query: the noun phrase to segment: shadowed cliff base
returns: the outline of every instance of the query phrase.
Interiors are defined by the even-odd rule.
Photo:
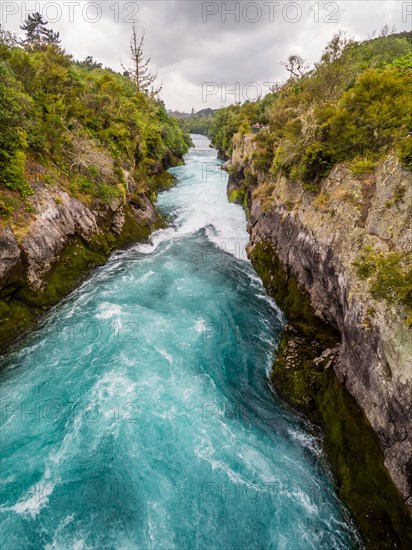
[[[292,275],[285,273],[270,242],[256,244],[250,251],[250,257],[266,288],[286,314],[289,322],[282,335],[272,374],[272,383],[279,396],[322,428],[324,436],[324,447],[333,472],[339,494],[348,507],[360,530],[367,548],[409,548],[412,540],[412,522],[408,509],[393,482],[384,464],[384,457],[377,437],[355,400],[336,376],[332,365],[338,358],[340,343],[339,335],[333,327],[322,322],[315,316],[308,297]]]

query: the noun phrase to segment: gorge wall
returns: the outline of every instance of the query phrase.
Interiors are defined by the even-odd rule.
[[[356,400],[378,438],[385,465],[404,502],[412,511],[412,338],[407,310],[402,305],[373,297],[367,280],[359,276],[359,270],[356,265],[365,250],[380,254],[410,254],[412,238],[412,174],[403,168],[395,156],[388,156],[374,171],[355,178],[347,165],[336,165],[328,177],[321,182],[319,193],[315,194],[304,189],[298,181],[292,181],[283,176],[255,171],[253,163],[255,141],[252,135],[241,136],[237,134],[234,138],[233,158],[224,165],[229,174],[228,195],[231,200],[243,203],[249,214],[248,228],[250,235],[249,254],[269,291],[277,298],[284,282],[279,281],[279,267],[284,278],[293,280],[310,302],[314,322],[323,321],[337,337],[323,345],[323,355],[311,364],[312,375],[320,363],[333,368],[337,378]],[[273,378],[276,388],[291,365],[287,362],[294,356],[289,330],[285,332],[285,345],[289,354],[282,368],[275,366]],[[283,293],[283,301],[291,303],[291,284]],[[295,312],[295,326],[303,325],[302,316]],[[361,453],[354,441],[350,453]],[[279,386],[280,393],[288,399],[288,394]],[[339,408],[336,401],[336,414]]]
[[[138,185],[126,170],[124,176],[125,183],[123,197],[113,199],[108,205],[96,200],[74,197],[64,188],[58,185],[51,186],[39,181],[31,182],[34,192],[31,197],[31,212],[26,212],[24,218],[16,219],[0,228],[0,352],[4,352],[18,336],[35,326],[40,315],[55,304],[94,268],[104,263],[114,248],[122,247],[132,242],[147,238],[151,231],[163,225],[163,221],[147,194],[139,191]]]

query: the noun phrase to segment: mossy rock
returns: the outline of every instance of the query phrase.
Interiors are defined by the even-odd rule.
[[[316,396],[313,390],[318,384],[318,378],[323,375],[314,365],[313,361],[319,356],[319,347],[318,342],[305,338],[298,333],[291,325],[287,325],[282,332],[278,348],[277,357],[272,370],[272,381],[279,395],[292,406],[304,414],[311,415],[314,413],[316,406]]]
[[[0,319],[2,319],[7,316],[10,312],[10,308],[8,304],[4,300],[0,300]]]
[[[142,222],[138,219],[129,205],[125,210],[125,221],[120,235],[116,236],[115,240],[117,248],[122,248],[134,242],[142,242],[147,241],[151,233],[155,230],[165,227],[165,221],[159,216],[158,220]]]
[[[340,341],[338,333],[330,326],[323,323],[315,316],[307,294],[283,268],[271,243],[258,243],[252,252],[251,259],[269,292],[284,310],[289,322],[282,334],[272,373],[272,382],[279,396],[322,428],[324,435],[324,446],[334,477],[339,495],[348,507],[363,537],[366,547],[372,549],[409,548],[412,537],[412,521],[408,510],[384,465],[384,458],[378,438],[355,400],[343,385],[339,382],[333,369],[334,354],[332,350]],[[330,347],[330,353],[322,353]]]
[[[155,203],[159,192],[167,190],[175,186],[177,181],[176,177],[168,171],[164,171],[150,177],[149,187],[150,191],[149,197],[152,203]]]
[[[12,284],[5,287],[0,290],[0,300],[5,299],[9,296],[15,293],[18,288],[23,284],[24,281],[23,278],[21,282]]]
[[[244,190],[240,189],[236,189],[231,192],[230,193],[228,197],[229,202],[237,204],[244,205],[246,197],[246,194]]]
[[[332,370],[325,372],[320,384],[316,387],[316,411],[315,420],[325,427],[325,448],[330,461],[334,464],[335,477],[340,495],[350,508],[364,537],[368,548],[409,548],[412,540],[412,520],[402,498],[384,466],[384,458],[377,436],[359,407],[356,401],[337,379]]]
[[[348,507],[363,537],[367,548],[376,549],[407,548],[412,538],[412,522],[403,500],[385,468],[383,454],[377,437],[356,401],[338,380],[332,368],[325,368],[328,359],[314,365],[315,346],[288,326],[282,336],[272,374],[272,382],[279,396],[322,428],[324,435],[324,447],[333,472],[339,495]]]
[[[52,306],[60,301],[62,297],[72,290],[93,268],[104,263],[110,252],[108,245],[100,238],[90,245],[94,249],[88,248],[80,238],[72,238],[64,248],[57,263],[53,267],[46,277],[45,287],[40,291],[34,291],[26,284],[20,287],[13,288],[13,292],[0,302],[0,350],[4,351],[19,335],[34,328],[40,315]]]
[[[157,191],[165,190],[169,189],[175,185],[177,180],[174,175],[167,171],[158,174],[152,177],[152,179],[154,186]],[[178,166],[178,164],[175,165]]]
[[[102,251],[97,251],[99,247],[95,246],[95,250],[90,249],[79,237],[74,237],[66,244],[58,261],[47,275],[45,287],[40,291],[34,291],[26,285],[16,292],[17,299],[30,306],[45,307],[49,307],[57,303],[62,297],[73,289],[80,280],[84,279],[87,274],[96,267],[105,263],[110,252],[109,246],[104,247]]]
[[[299,331],[308,336],[313,336],[316,342],[324,349],[334,344],[339,336],[336,330],[323,322],[315,315],[308,295],[304,288],[300,286],[296,278],[285,270],[278,257],[275,249],[271,242],[262,242],[255,245],[250,255],[251,260],[265,287],[285,313],[290,324]]]
[[[36,321],[35,313],[26,305],[15,300],[10,300],[8,303],[1,300],[0,303],[0,352],[3,352],[16,338],[20,334],[34,328]]]

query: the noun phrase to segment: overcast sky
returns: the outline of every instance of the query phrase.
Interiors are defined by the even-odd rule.
[[[281,63],[291,54],[300,54],[312,64],[319,59],[323,49],[334,33],[341,29],[357,40],[365,39],[375,31],[379,32],[385,24],[400,31],[412,29],[412,1],[392,0],[339,0],[331,2],[308,0],[298,2],[288,1],[244,1],[163,0],[129,1],[103,0],[97,1],[75,0],[15,2],[10,0],[0,0],[1,21],[4,28],[17,32],[27,13],[41,11],[54,30],[59,31],[64,48],[80,60],[90,55],[107,66],[119,70],[122,62],[127,65],[132,22],[134,18],[139,34],[145,29],[145,48],[163,83],[162,97],[168,108],[189,112],[193,106],[196,110],[208,107],[216,108],[239,100],[252,99],[260,92],[266,93],[269,83],[282,81],[286,75]]]

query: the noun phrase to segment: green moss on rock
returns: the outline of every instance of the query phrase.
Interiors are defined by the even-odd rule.
[[[308,296],[299,286],[294,278],[283,269],[271,243],[257,243],[251,254],[251,258],[267,289],[285,311],[289,322],[282,334],[277,356],[272,373],[272,382],[279,396],[322,428],[324,435],[324,447],[333,472],[339,494],[350,510],[368,549],[410,548],[412,537],[412,521],[406,506],[386,469],[378,438],[356,401],[338,380],[333,369],[336,352],[333,348],[339,343],[338,333],[329,326],[322,323],[314,314]]]
[[[125,209],[125,221],[120,235],[115,238],[116,247],[121,248],[126,246],[134,242],[142,241],[146,241],[154,230],[162,228],[165,226],[165,222],[160,216],[154,221],[142,221],[137,218],[133,211],[131,206],[127,206]]]
[[[150,190],[150,198],[153,203],[156,201],[159,192],[164,191],[171,188],[176,185],[176,177],[168,171],[163,171],[151,176],[149,184]],[[178,166],[178,164],[172,166]]]
[[[238,204],[243,205],[245,201],[246,195],[244,190],[242,189],[235,189],[230,193],[228,198],[229,202]]]
[[[4,352],[17,337],[31,330],[36,326],[39,316],[59,301],[79,283],[95,267],[104,263],[108,257],[103,254],[88,249],[80,239],[73,239],[64,249],[60,258],[48,275],[45,287],[42,291],[34,291],[24,284],[5,300],[0,300],[0,352]]]
[[[298,410],[308,415],[313,415],[316,407],[316,399],[315,389],[319,384],[319,379],[323,374],[323,367],[315,366],[314,362],[319,356],[321,349],[318,341],[303,336],[296,330],[291,325],[287,325],[282,333],[278,348],[277,357],[273,367],[272,376],[272,381],[277,390],[278,394],[291,405]]]
[[[40,291],[34,291],[26,285],[17,291],[16,296],[19,300],[30,306],[45,307],[49,307],[55,304],[66,294],[73,289],[78,282],[82,279],[94,268],[104,263],[107,259],[110,250],[107,248],[108,253],[104,253],[90,248],[78,237],[73,237],[66,245],[61,254],[59,259],[47,275],[44,288]]]
[[[0,301],[0,353],[20,334],[34,327],[36,323],[35,313],[26,305],[16,300],[12,299],[8,302]]]
[[[2,319],[8,315],[10,311],[10,307],[9,306],[4,300],[0,300],[0,319]]]
[[[306,292],[298,283],[295,277],[286,272],[279,260],[273,245],[269,242],[263,242],[255,245],[250,255],[250,259],[268,291],[285,313],[291,325],[299,331],[308,336],[313,336],[320,346],[328,347],[336,341],[338,334],[331,326],[327,326],[315,315],[308,296]]]
[[[355,400],[338,380],[332,370],[326,370],[315,389],[316,399],[315,421],[323,426],[328,426],[325,430],[325,448],[330,461],[334,464],[335,478],[339,492],[343,500],[347,502],[363,534],[368,548],[390,549],[395,548],[409,548],[412,540],[412,520],[402,498],[385,468],[383,454],[380,447],[378,438]]]

